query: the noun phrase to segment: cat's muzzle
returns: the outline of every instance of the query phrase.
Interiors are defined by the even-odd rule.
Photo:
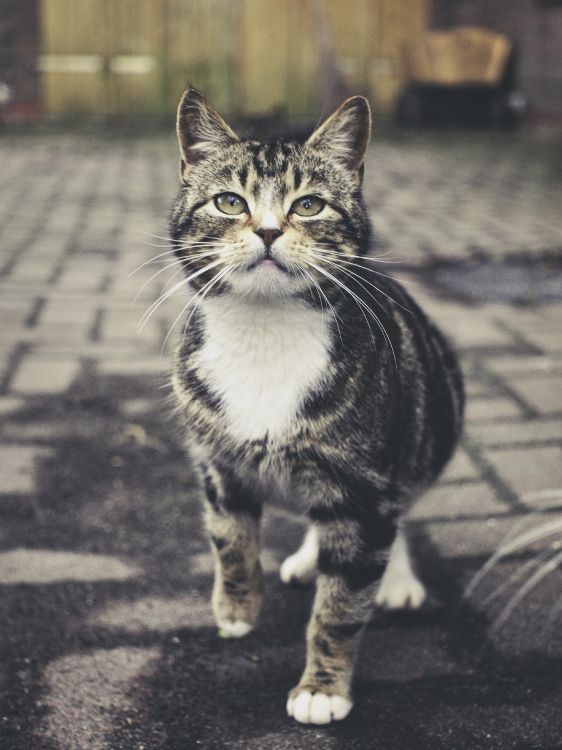
[[[276,268],[281,271],[288,274],[291,273],[287,266],[285,265],[273,251],[271,246],[266,246],[255,260],[251,264],[247,266],[247,271],[252,271],[258,268],[263,268],[264,270],[268,268]]]

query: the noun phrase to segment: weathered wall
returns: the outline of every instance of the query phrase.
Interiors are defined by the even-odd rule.
[[[404,44],[426,30],[430,0],[233,0],[41,0],[42,57],[41,62],[46,112],[56,116],[75,113],[119,115],[172,112],[187,79],[201,87],[224,113],[243,114],[280,110],[295,118],[316,114],[327,102],[319,69],[322,28],[328,32],[351,90],[369,93],[379,111],[390,111],[402,82],[402,60]],[[326,28],[318,19],[329,22]]]

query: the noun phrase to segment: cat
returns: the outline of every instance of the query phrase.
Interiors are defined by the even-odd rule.
[[[190,454],[201,475],[206,524],[216,565],[211,605],[222,636],[243,637],[256,626],[262,602],[262,575],[259,556],[259,523],[263,500],[289,494],[298,500],[311,523],[301,548],[283,563],[280,574],[284,582],[316,582],[316,593],[307,633],[306,665],[299,684],[288,694],[287,713],[301,723],[325,724],[345,718],[352,707],[351,687],[354,657],[373,602],[392,608],[421,606],[426,591],[413,572],[401,518],[409,503],[437,477],[452,454],[461,430],[464,401],[462,377],[454,352],[439,331],[398,283],[374,268],[370,220],[361,193],[365,152],[370,140],[371,112],[365,97],[349,97],[306,141],[276,140],[261,142],[240,138],[196,89],[189,87],[178,107],[181,189],[170,215],[170,238],[192,295],[174,365],[173,389]]]

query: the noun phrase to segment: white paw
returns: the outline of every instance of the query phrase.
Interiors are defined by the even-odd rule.
[[[253,629],[253,625],[240,620],[230,621],[232,620],[224,620],[217,623],[219,629],[218,632],[219,636],[223,638],[240,638],[248,634]]]
[[[286,584],[294,583],[296,582],[305,585],[310,585],[314,583],[317,573],[315,562],[311,562],[309,558],[303,555],[300,550],[285,559],[280,568],[280,576],[282,581]]]
[[[303,724],[317,724],[315,725],[327,724],[334,720],[342,720],[348,715],[353,705],[351,701],[345,697],[337,695],[328,695],[320,692],[312,694],[307,691],[301,691],[294,697],[289,697],[287,704],[287,714]]]
[[[408,575],[399,577],[390,576],[387,578],[383,577],[380,587],[376,595],[375,600],[377,605],[386,609],[393,610],[405,608],[417,609],[422,605],[426,598],[426,590],[422,583],[413,575]]]

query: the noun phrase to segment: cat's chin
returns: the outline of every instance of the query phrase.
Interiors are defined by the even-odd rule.
[[[296,296],[303,291],[303,281],[277,265],[267,262],[260,265],[248,271],[231,276],[229,280],[231,293],[240,297],[274,301],[278,301]]]

